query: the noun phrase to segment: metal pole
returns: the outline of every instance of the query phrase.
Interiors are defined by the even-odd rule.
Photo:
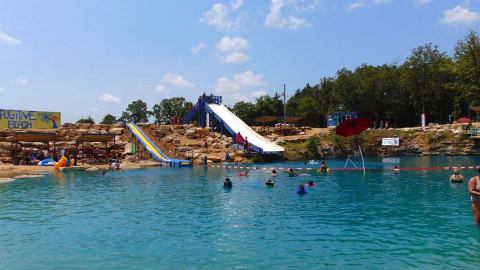
[[[286,117],[287,119],[286,114],[286,86],[287,85],[283,84],[283,91],[284,103],[283,101],[284,105],[284,124],[288,123],[287,122]]]
[[[359,144],[359,150],[361,155],[363,170],[363,171],[365,175],[366,171],[364,160],[363,153],[361,149],[361,147]]]

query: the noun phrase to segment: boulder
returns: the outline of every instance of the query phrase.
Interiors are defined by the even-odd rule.
[[[112,133],[116,135],[120,135],[124,133],[124,128],[112,127],[114,128],[110,128],[109,133]]]
[[[214,149],[218,149],[222,148],[222,144],[221,144],[217,142],[218,143],[213,143],[212,146]]]
[[[173,138],[169,136],[168,136],[164,138],[165,143],[171,143],[173,140]]]
[[[207,157],[208,160],[214,162],[220,162],[222,161],[221,157],[215,154],[208,154]]]
[[[195,128],[195,134],[200,136],[203,137],[209,134],[210,133],[210,129],[208,128]]]
[[[11,157],[0,157],[0,162],[5,163],[12,163]]]
[[[180,139],[175,138],[175,139],[172,140],[172,143],[175,145],[179,145],[181,143]]]
[[[15,144],[14,144],[10,142],[0,142],[0,149],[9,150],[15,149]],[[20,145],[17,146],[20,147]]]
[[[180,135],[185,135],[185,130],[183,129],[176,129],[175,132]]]
[[[195,130],[191,129],[188,129],[185,134],[188,138],[194,138],[196,133]]]
[[[180,152],[186,152],[191,150],[190,147],[186,147],[182,146],[184,147],[179,147],[176,149]]]

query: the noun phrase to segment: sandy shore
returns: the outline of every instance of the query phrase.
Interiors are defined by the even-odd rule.
[[[0,183],[10,182],[15,180],[23,178],[33,178],[40,177],[46,174],[51,173],[55,170],[52,166],[31,166],[19,165],[15,166],[10,164],[0,164]],[[136,169],[150,167],[157,167],[162,165],[158,162],[146,161],[142,161],[134,163],[130,162],[122,162],[122,169]],[[74,170],[78,171],[93,170],[97,170],[108,169],[108,164],[87,164],[68,168],[64,168],[64,170]]]

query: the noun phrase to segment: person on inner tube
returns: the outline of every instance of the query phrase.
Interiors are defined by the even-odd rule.
[[[300,184],[297,189],[297,191],[296,191],[298,195],[306,195],[308,192],[306,188],[303,184]]]
[[[270,179],[266,181],[265,184],[267,186],[273,187],[274,185],[274,181],[271,179]]]
[[[456,183],[460,183],[464,181],[464,177],[460,174],[460,170],[457,168],[454,169],[454,174],[450,176],[450,181]]]
[[[240,172],[238,175],[238,176],[242,176],[247,177],[249,172],[249,169],[248,169],[244,172]]]
[[[328,171],[328,167],[326,163],[326,160],[323,160],[319,169],[319,172],[322,173],[327,173]]]
[[[230,179],[231,178],[226,178],[224,182],[223,187],[226,189],[232,189],[233,185]]]

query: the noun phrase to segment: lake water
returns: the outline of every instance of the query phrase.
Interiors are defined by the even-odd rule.
[[[109,173],[102,177],[99,172],[67,173],[0,184],[0,269],[263,269],[288,268],[317,269],[401,269],[410,268],[433,269],[479,269],[480,228],[474,225],[466,182],[462,184],[451,184],[448,180],[451,171],[408,171],[394,172],[390,169],[362,172],[333,172],[328,175],[316,174],[288,177],[282,172],[276,177],[274,189],[265,187],[264,182],[270,175],[264,171],[252,171],[250,177],[237,177],[235,171],[219,168],[155,168]],[[479,165],[479,158],[421,158],[369,159],[366,167],[377,168],[390,168],[397,164],[401,167],[428,167],[452,165]],[[295,194],[296,185],[312,179],[318,183],[305,197]],[[225,176],[230,176],[234,186],[231,191],[224,191],[222,184]],[[298,167],[304,163],[282,163],[267,166]],[[329,161],[330,167],[343,167],[345,160]],[[467,179],[475,175],[475,170],[463,170]]]

